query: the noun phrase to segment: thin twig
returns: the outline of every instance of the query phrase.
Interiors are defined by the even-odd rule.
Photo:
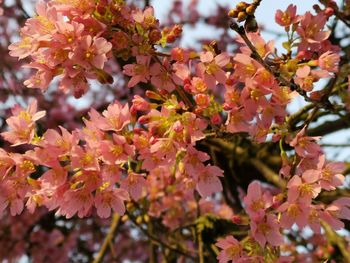
[[[131,214],[127,212],[127,214],[130,219],[141,231],[143,233],[151,240],[156,244],[158,244],[158,245],[166,248],[184,256],[192,259],[194,260],[197,258],[188,253],[190,253],[191,252],[185,251],[177,247],[174,247],[166,243],[147,231],[147,230],[140,226],[136,221],[132,214]],[[190,251],[193,252],[195,251]]]
[[[286,182],[277,174],[266,165],[258,159],[252,158],[250,161],[253,166],[262,173],[265,178],[270,182],[282,189],[284,189],[286,186]]]
[[[100,249],[98,254],[94,260],[93,263],[97,263],[102,262],[104,256],[105,256],[107,249],[111,242],[113,238],[114,237],[120,222],[120,218],[119,214],[115,213],[113,216],[110,228],[109,229],[107,236],[106,236]]]
[[[343,237],[339,236],[327,223],[323,222],[322,221],[322,225],[325,231],[327,238],[329,241],[331,243],[337,246],[342,255],[344,260],[346,260],[343,262],[350,262],[350,254],[346,245],[346,242]]]

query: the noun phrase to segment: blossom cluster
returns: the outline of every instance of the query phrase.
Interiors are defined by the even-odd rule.
[[[302,97],[318,110],[322,107],[333,110],[334,106],[328,98],[332,92],[328,87],[317,91],[315,82],[336,77],[340,62],[339,47],[332,44],[326,24],[333,12],[328,8],[297,15],[296,6],[290,5],[285,11],[277,10],[275,17],[276,23],[285,29],[288,40],[283,43],[284,53],[279,55],[273,41],[266,42],[257,30],[241,27],[234,21],[232,27],[239,35],[237,41],[239,47],[235,53],[220,50],[214,42],[197,51],[174,46],[166,54],[159,50],[175,42],[181,36],[182,28],[178,25],[161,29],[151,7],[142,10],[123,1],[100,0],[60,1],[38,2],[36,9],[37,16],[29,19],[21,30],[21,40],[9,47],[11,56],[23,59],[30,56],[30,63],[25,66],[38,71],[24,83],[28,88],[39,88],[45,92],[56,76],[62,75],[58,85],[65,92],[73,89],[74,97],[80,97],[88,90],[88,79],[96,79],[103,84],[113,82],[113,72],[107,73],[106,63],[118,62],[128,80],[126,86],[131,89],[140,87],[144,92],[134,96],[130,104],[116,100],[101,113],[92,108],[84,119],[82,127],[70,131],[61,126],[56,129],[39,130],[36,123],[45,116],[45,111],[38,111],[37,101],[32,101],[27,110],[16,105],[12,111],[13,116],[6,120],[9,130],[0,135],[13,146],[28,146],[24,154],[0,149],[0,214],[10,211],[11,215],[19,215],[25,207],[32,213],[42,206],[68,218],[91,216],[95,211],[100,218],[108,218],[114,212],[123,216],[126,212],[125,202],[131,205],[146,201],[148,214],[156,218],[162,218],[162,224],[172,229],[195,220],[198,212],[214,214],[222,218],[232,218],[235,223],[250,227],[246,238],[241,241],[230,234],[216,243],[220,250],[217,257],[220,262],[255,260],[263,260],[264,252],[287,244],[287,238],[284,234],[295,226],[299,229],[311,228],[314,234],[321,234],[325,225],[337,231],[344,227],[343,219],[350,220],[350,198],[343,197],[327,204],[318,200],[322,193],[335,191],[344,184],[344,163],[326,161],[324,150],[317,142],[320,138],[308,136],[308,130],[313,114],[302,120],[302,125],[296,126],[287,108],[295,97]],[[276,187],[267,186],[259,181],[250,182],[241,204],[245,211],[244,215],[236,217],[228,206],[220,202],[208,201],[223,190],[222,183],[227,176],[212,157],[200,148],[201,142],[210,137],[219,138],[222,134],[247,134],[254,143],[279,142],[282,163]],[[238,22],[251,23],[257,5],[239,4],[231,16],[238,17]],[[274,262],[293,262],[294,256],[279,256],[290,251],[281,249]]]

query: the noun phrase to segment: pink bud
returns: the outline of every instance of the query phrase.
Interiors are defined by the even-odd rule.
[[[325,15],[329,17],[330,15],[331,17],[334,13],[334,9],[330,7],[327,7],[324,12]]]
[[[230,111],[232,108],[228,103],[224,103],[223,105],[223,109],[226,111]]]
[[[179,120],[177,121],[173,124],[173,128],[176,133],[179,133],[183,131],[184,127],[180,121]]]
[[[222,121],[222,119],[219,113],[214,114],[212,117],[211,115],[211,120],[210,118],[212,124],[217,125],[219,125]]]
[[[231,219],[231,220],[234,224],[238,224],[242,223],[242,219],[241,216],[237,215],[233,215]]]

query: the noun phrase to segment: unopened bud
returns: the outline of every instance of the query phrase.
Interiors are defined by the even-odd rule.
[[[223,109],[226,111],[230,111],[232,108],[228,103],[224,103],[223,105]]]
[[[252,5],[248,6],[245,10],[245,12],[249,15],[253,15],[256,9],[254,5]]]
[[[324,12],[325,15],[329,17],[333,15],[334,13],[334,9],[329,7],[327,7]]]
[[[138,216],[136,219],[136,223],[139,224],[140,224],[144,221],[143,220],[142,216]]]
[[[144,222],[148,223],[150,221],[150,217],[146,214],[145,216],[144,214],[143,220],[144,218]]]
[[[213,125],[219,125],[222,121],[222,119],[219,113],[214,114],[213,116],[211,116],[210,120]]]
[[[247,18],[247,14],[244,12],[239,12],[237,18],[238,22],[242,22],[243,21]]]
[[[235,224],[241,224],[242,223],[242,219],[241,216],[237,215],[233,215],[231,219],[231,221]]]
[[[228,16],[232,18],[237,18],[239,11],[236,9],[232,9],[228,12]]]
[[[124,215],[121,219],[122,222],[124,222],[128,221],[129,218],[128,215]]]
[[[236,7],[237,10],[239,11],[243,11],[250,5],[248,3],[244,2],[239,2]]]
[[[145,94],[148,98],[156,100],[163,100],[161,96],[157,93],[153,91],[149,90],[147,90]]]

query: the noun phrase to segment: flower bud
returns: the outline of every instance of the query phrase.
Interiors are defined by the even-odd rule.
[[[247,14],[244,12],[239,12],[237,18],[238,22],[242,22],[243,21],[247,18]]]
[[[222,119],[219,113],[217,113],[213,115],[210,120],[213,125],[219,125],[222,121]]]
[[[228,16],[232,18],[236,18],[239,12],[237,9],[232,9],[228,12]]]
[[[245,12],[249,15],[253,15],[256,9],[254,5],[252,5],[248,6],[245,10]]]
[[[231,221],[235,224],[241,224],[242,223],[242,219],[241,216],[237,215],[233,215],[231,219]]]
[[[334,9],[329,7],[327,7],[324,12],[325,15],[329,17],[333,15],[334,13]]]
[[[239,11],[243,11],[250,5],[248,3],[244,2],[239,2],[236,7],[237,10]]]

